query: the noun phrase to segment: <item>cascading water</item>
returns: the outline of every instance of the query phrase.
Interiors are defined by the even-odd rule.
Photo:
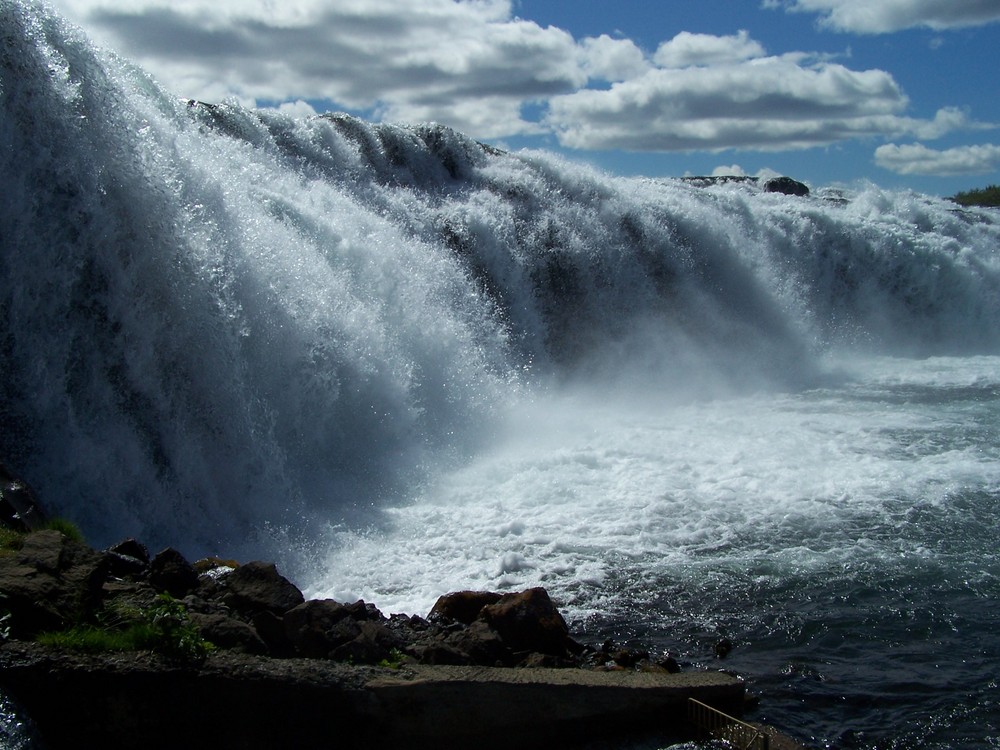
[[[577,624],[603,636],[637,637],[698,663],[721,632],[738,644],[732,663],[768,691],[771,718],[845,748],[908,741],[909,720],[942,741],[997,742],[996,687],[985,666],[1000,650],[993,634],[1000,568],[994,546],[1000,483],[1000,220],[994,211],[963,209],[931,197],[864,186],[800,198],[765,193],[750,186],[611,177],[546,154],[502,152],[438,126],[372,125],[342,114],[297,120],[278,113],[177,100],[132,66],[99,49],[36,2],[0,2],[0,151],[4,191],[0,206],[0,458],[31,482],[52,511],[77,521],[95,545],[132,535],[188,553],[277,559],[312,596],[364,597],[388,611],[422,612],[447,589],[546,586]],[[957,671],[935,671],[943,653],[965,660],[968,694],[948,699]],[[860,697],[876,694],[889,719]]]

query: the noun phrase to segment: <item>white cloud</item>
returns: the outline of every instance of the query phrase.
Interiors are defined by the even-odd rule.
[[[317,115],[316,109],[308,103],[302,100],[298,100],[294,102],[282,102],[275,108],[280,112],[295,118],[303,119]]]
[[[329,100],[351,109],[377,109],[403,119],[434,119],[484,137],[537,130],[537,126],[521,119],[522,105],[585,85],[588,77],[580,62],[578,44],[566,31],[512,18],[510,2],[503,0],[456,2],[449,0],[341,0],[333,4],[324,0],[130,0],[56,0],[57,5],[115,49],[138,61],[178,95],[213,100],[234,95],[243,99],[280,101],[300,99]]]
[[[717,166],[712,170],[711,175],[715,177],[722,176],[746,176],[745,172],[741,166],[735,164],[728,166]]]
[[[1000,146],[990,144],[956,147],[943,150],[930,149],[919,143],[908,145],[885,144],[875,150],[875,161],[879,166],[898,174],[948,176],[982,174],[994,171],[1000,168]]]
[[[1000,21],[1000,4],[995,0],[764,0],[764,8],[775,8],[783,6],[789,11],[818,13],[822,15],[821,25],[840,31],[868,34],[888,33],[916,27],[924,27],[939,30],[978,26]]]
[[[738,62],[765,56],[766,52],[762,45],[750,38],[747,31],[741,29],[736,36],[719,36],[681,32],[672,39],[661,44],[654,55],[654,63],[665,68],[680,68],[692,66],[704,66]]]
[[[585,38],[582,43],[583,65],[590,77],[610,81],[621,81],[639,75],[649,69],[650,65],[641,49],[629,39],[615,39],[605,34],[595,38]]]
[[[892,77],[882,70],[853,71],[836,64],[801,65],[797,56],[758,58],[741,63],[702,68],[656,69],[634,79],[612,85],[608,90],[584,90],[552,98],[547,121],[565,146],[588,149],[624,148],[631,150],[720,150],[730,148],[781,150],[811,147],[857,137],[925,133],[925,137],[939,135],[960,124],[964,115],[955,110],[943,110],[932,122],[900,116],[909,102]]]
[[[681,32],[648,55],[631,40],[603,35],[576,40],[569,32],[512,16],[512,0],[91,0],[50,0],[110,47],[137,61],[177,95],[211,101],[273,102],[291,112],[308,112],[309,102],[362,112],[379,120],[440,122],[479,138],[495,140],[516,135],[554,133],[563,145],[572,148],[653,151],[748,149],[773,151],[804,148],[867,136],[935,138],[955,129],[982,127],[957,108],[943,108],[932,121],[904,117],[909,102],[891,75],[881,70],[856,71],[819,56],[796,51],[773,57],[745,31],[726,36]]]

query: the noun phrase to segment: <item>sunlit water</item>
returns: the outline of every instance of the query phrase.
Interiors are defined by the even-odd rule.
[[[605,637],[634,642],[694,664],[738,671],[766,696],[759,714],[805,739],[841,747],[991,746],[1000,736],[995,667],[1000,649],[994,630],[1000,611],[1000,558],[997,547],[1000,494],[1000,358],[856,361],[825,386],[793,393],[771,393],[678,406],[654,398],[537,404],[516,422],[498,450],[435,483],[415,502],[388,510],[381,528],[339,533],[313,595],[374,601],[388,611],[425,613],[439,594],[461,588],[504,590],[543,584],[562,605],[577,632],[599,644]],[[714,662],[713,647],[724,636],[736,645],[726,663]]]
[[[807,198],[769,194],[751,186],[615,178],[545,153],[503,153],[439,126],[372,125],[344,115],[306,119],[182,101],[33,2],[0,2],[0,358],[0,458],[30,481],[52,512],[74,519],[97,546],[131,535],[187,553],[273,559],[311,596],[370,600],[386,612],[426,613],[438,595],[456,589],[546,587],[585,641],[633,640],[694,667],[725,667],[746,675],[763,698],[759,715],[804,738],[838,747],[996,747],[1000,742],[996,686],[998,437],[1000,354],[1000,223],[995,212],[869,185],[820,189]],[[724,636],[736,645],[724,665],[713,661],[713,645]]]

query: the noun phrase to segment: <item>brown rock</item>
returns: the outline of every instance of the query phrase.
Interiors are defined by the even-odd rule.
[[[258,612],[267,611],[281,615],[304,602],[304,598],[300,590],[278,573],[274,564],[256,561],[244,564],[226,576],[222,582],[226,589],[223,599],[228,606],[245,615],[251,617]]]
[[[220,614],[203,614],[195,612],[190,612],[189,617],[191,621],[198,629],[202,637],[220,648],[250,654],[268,654],[268,648],[253,627],[237,619]]]
[[[543,588],[537,587],[520,593],[504,595],[497,603],[482,608],[480,617],[496,631],[508,647],[514,651],[525,651],[556,655],[564,654],[567,649],[569,637],[567,624]]]
[[[495,604],[501,599],[502,595],[494,592],[478,591],[461,591],[446,594],[438,598],[428,615],[428,619],[440,619],[459,622],[468,625],[475,621],[479,616],[484,606]]]
[[[364,621],[357,625],[359,632],[353,639],[335,648],[330,654],[331,658],[340,661],[347,661],[357,664],[376,664],[383,660],[390,659],[393,651],[401,649],[405,644],[398,634],[380,622],[370,621]],[[343,621],[341,625],[351,622],[356,621]]]
[[[72,540],[57,531],[38,531],[27,535],[20,550],[0,557],[0,589],[5,597],[5,605],[11,614],[11,634],[17,638],[29,638],[45,630],[63,629],[84,619],[99,606],[106,570],[103,556],[81,543]]]
[[[284,631],[288,641],[297,653],[302,656],[316,658],[326,658],[337,647],[357,637],[360,633],[360,627],[351,616],[351,612],[345,605],[329,599],[307,601],[285,613],[283,619]]]

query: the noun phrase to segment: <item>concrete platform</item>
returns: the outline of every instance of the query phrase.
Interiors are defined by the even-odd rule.
[[[448,748],[562,747],[601,737],[614,739],[649,730],[681,740],[691,736],[686,719],[687,699],[693,697],[728,713],[739,713],[746,693],[743,681],[718,671],[668,674],[557,669],[515,669],[418,665],[399,669],[357,666],[312,659],[273,659],[227,654],[213,655],[202,666],[179,666],[147,653],[89,656],[59,652],[26,643],[8,643],[0,648],[0,687],[36,722],[51,750],[70,747],[135,748],[217,747],[250,750],[302,746],[334,746],[349,739],[364,741],[367,747]]]

